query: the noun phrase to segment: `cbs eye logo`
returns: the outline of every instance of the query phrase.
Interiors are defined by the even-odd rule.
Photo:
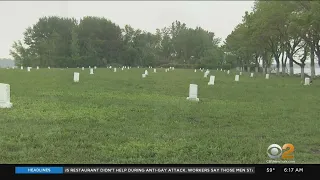
[[[268,147],[267,152],[268,156],[272,159],[279,159],[277,158],[286,159],[293,159],[294,157],[293,153],[294,151],[294,146],[291,144],[284,144],[283,147],[282,147],[277,144],[272,144]],[[288,150],[286,149],[289,148]]]

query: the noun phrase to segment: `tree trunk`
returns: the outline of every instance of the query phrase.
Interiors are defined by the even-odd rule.
[[[276,75],[278,76],[279,75],[280,63],[279,56],[278,55],[274,55],[274,56],[276,63]]]
[[[280,64],[278,62],[277,64],[276,75],[279,75],[280,68]]]
[[[265,61],[266,61],[264,57],[262,61],[262,66],[263,74],[265,74],[265,63],[266,65]]]
[[[255,59],[255,72],[258,73],[259,67],[258,56],[256,56]]]
[[[289,73],[290,76],[293,76],[294,72],[293,67],[293,61],[289,59],[290,72]]]
[[[315,78],[315,67],[314,60],[315,54],[315,50],[314,46],[311,46],[311,53],[310,51],[311,55],[310,53],[311,63],[311,68],[310,66],[311,70],[311,78]]]
[[[302,64],[301,67],[301,77],[304,81],[305,74],[304,73],[304,64]]]
[[[247,66],[247,72],[250,72],[250,66]]]
[[[284,64],[282,64],[282,74],[285,74],[286,72],[286,65]]]

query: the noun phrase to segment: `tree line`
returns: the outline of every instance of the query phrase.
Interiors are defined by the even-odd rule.
[[[244,15],[242,23],[239,24],[226,39],[224,46],[226,52],[230,53],[236,57],[237,64],[244,69],[248,71],[252,70],[259,71],[259,64],[262,64],[262,72],[270,71],[270,65],[274,60],[276,64],[276,73],[280,75],[280,65],[283,73],[287,67],[289,70],[289,74],[293,76],[293,63],[301,67],[301,77],[304,78],[304,69],[306,60],[310,58],[311,70],[311,77],[315,78],[315,58],[317,58],[319,67],[320,65],[320,5],[320,1],[255,1],[253,11]],[[289,61],[289,67],[286,66]]]
[[[194,68],[203,67],[210,68],[222,66],[224,53],[222,49],[219,45],[220,39],[216,37],[214,33],[206,30],[200,27],[192,28],[188,28],[185,23],[178,21],[173,22],[170,26],[161,29],[157,29],[156,33],[152,33],[140,30],[127,25],[122,29],[116,24],[105,18],[88,16],[83,18],[78,22],[76,19],[53,16],[39,18],[36,23],[25,30],[23,41],[14,41],[10,54],[14,59],[17,66],[64,67],[83,67],[92,66],[105,67],[110,65],[115,66],[151,66],[155,67],[159,66],[166,67],[172,66],[184,68]]]
[[[10,52],[15,60],[16,65],[48,67],[70,67],[93,66],[105,67],[110,65],[115,66],[142,66],[165,67],[174,66],[178,68],[220,68],[229,69],[237,67],[247,71],[269,72],[272,62],[276,62],[276,73],[280,75],[280,65],[282,73],[289,69],[289,74],[293,76],[293,63],[301,67],[301,77],[304,78],[304,67],[307,59],[311,60],[311,78],[315,77],[315,57],[320,67],[320,16],[320,1],[255,1],[252,12],[245,12],[241,23],[237,25],[225,41],[223,45],[219,46],[220,40],[215,34],[200,27],[190,28],[184,23],[175,20],[170,26],[159,29],[152,33],[133,28],[128,24],[123,29],[109,19],[89,16],[82,18],[79,22],[75,19],[53,16],[40,18],[36,23],[25,30],[23,41],[15,41]]]

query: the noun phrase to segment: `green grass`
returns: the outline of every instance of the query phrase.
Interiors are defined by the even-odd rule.
[[[229,75],[223,72],[210,71],[216,76],[215,86],[207,86],[209,78],[203,78],[203,73],[199,71],[195,73],[191,70],[184,70],[178,69],[165,73],[163,69],[158,69],[156,74],[150,69],[148,78],[140,78],[145,69],[140,68],[114,72],[110,69],[96,69],[94,75],[89,75],[89,70],[73,69],[42,69],[29,72],[25,70],[0,69],[0,83],[8,83],[11,87],[11,101],[14,106],[10,109],[0,109],[0,163],[111,163],[156,163],[182,163],[210,164],[217,163],[250,163],[265,164],[269,159],[266,153],[268,145],[276,143],[281,146],[286,143],[292,143],[295,147],[295,163],[320,163],[320,84],[318,79],[310,86],[302,86],[298,77],[276,77],[272,74],[269,80],[264,79],[263,75],[250,78],[248,73],[243,73],[238,83],[234,81],[234,71]],[[186,101],[190,82],[199,85],[199,102]],[[76,70],[80,72],[80,83],[73,83],[73,74]]]

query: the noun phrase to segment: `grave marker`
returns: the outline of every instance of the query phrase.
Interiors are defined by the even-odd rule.
[[[148,75],[148,71],[146,69],[144,74],[147,75]]]
[[[94,74],[93,69],[94,68],[90,68],[90,74]]]
[[[145,78],[146,76],[146,74],[142,74],[142,78]]]
[[[251,72],[250,77],[253,77],[254,75],[254,73],[252,73]]]
[[[10,108],[12,107],[12,103],[10,101],[10,86],[11,85],[7,84],[0,83],[0,108]]]
[[[308,78],[305,78],[305,84],[303,85],[310,85],[310,78],[306,77]]]
[[[76,72],[74,72],[74,82],[79,82],[79,77],[80,73]]]
[[[114,68],[114,72],[117,72],[117,70],[118,69]]]
[[[269,74],[266,74],[266,77],[264,78],[269,79]]]
[[[230,74],[230,70],[229,71],[228,69],[227,74]]]
[[[235,81],[239,81],[239,75],[235,75]]]
[[[156,69],[154,69],[154,73],[156,73]]]
[[[198,93],[198,85],[194,84],[190,84],[189,89],[189,97],[187,97],[187,100],[199,101],[199,98],[197,97]]]
[[[84,70],[84,67],[82,67],[82,70]]]
[[[210,76],[210,81],[209,79],[208,85],[214,85],[215,77],[216,76]]]

